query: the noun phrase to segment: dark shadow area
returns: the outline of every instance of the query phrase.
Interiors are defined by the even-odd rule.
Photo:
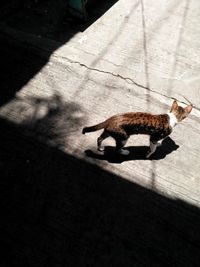
[[[24,135],[27,126],[17,126],[1,119],[0,144],[0,197],[1,209],[0,232],[0,266],[28,266],[33,267],[54,266],[68,266],[72,267],[83,266],[118,266],[163,267],[167,266],[186,267],[199,266],[200,256],[199,252],[200,246],[200,209],[178,200],[172,200],[119,177],[85,161],[66,154],[57,149],[40,142],[33,136]],[[73,121],[74,114],[67,116]]]
[[[48,61],[48,57],[46,58],[35,54],[27,48],[20,47],[20,44],[15,43],[5,35],[0,33],[0,59],[1,57],[0,70],[1,75],[0,84],[0,106],[6,103],[15,96],[15,93],[23,87]]]
[[[99,18],[119,0],[112,0],[108,1],[104,0],[99,1],[97,0],[90,0],[86,1],[87,20],[82,20],[77,17],[73,16],[69,11],[68,4],[68,0],[60,0],[56,1],[52,0],[39,0],[35,1],[33,0],[25,1],[15,0],[10,0],[10,5],[9,2],[2,4],[0,15],[0,20],[8,26],[29,33],[39,36],[49,38],[59,42],[64,43],[74,35],[75,33],[84,31],[87,28]]]
[[[1,61],[0,66],[1,77],[0,84],[1,91],[0,96],[0,105],[7,103],[10,99],[14,97],[16,92],[22,88],[29,80],[41,70],[48,61],[50,56],[55,50],[68,41],[78,32],[83,31],[112,6],[116,1],[98,1],[88,2],[88,8],[89,16],[87,22],[80,21],[70,15],[67,10],[67,1],[63,0],[55,1],[51,0],[49,1],[45,0],[31,1],[10,0],[1,3],[0,16],[0,57]]]
[[[121,163],[125,161],[138,160],[159,160],[164,158],[169,154],[178,149],[179,146],[169,137],[165,138],[167,139],[164,139],[161,146],[157,148],[156,152],[148,158],[145,157],[146,154],[150,147],[146,146],[133,146],[125,147],[125,149],[129,151],[129,155],[127,156],[120,155],[115,152],[115,147],[107,146],[106,145],[105,150],[103,154],[99,152],[98,153],[94,152],[91,150],[86,150],[85,152],[86,156],[96,159],[103,160],[105,160],[111,163]]]
[[[93,23],[99,18],[117,2],[119,1],[117,0],[109,0],[109,1],[104,0],[98,1],[100,0],[89,0],[86,5],[86,10],[88,14],[88,21],[87,21],[85,26],[88,27]]]

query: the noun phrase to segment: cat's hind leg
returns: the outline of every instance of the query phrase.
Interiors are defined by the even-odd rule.
[[[98,137],[97,142],[97,149],[102,152],[104,151],[104,147],[102,147],[102,144],[103,140],[104,140],[109,137],[109,136],[108,132],[104,130],[102,134]]]
[[[116,152],[121,155],[125,155],[125,156],[129,155],[130,152],[126,149],[123,149],[123,148],[126,144],[128,140],[128,138],[126,139],[120,139],[116,140]]]
[[[120,128],[116,128],[115,130],[111,129],[113,130],[109,131],[110,136],[113,137],[116,143],[116,151],[117,153],[123,155],[127,155],[125,156],[129,155],[129,151],[127,149],[123,149],[123,148],[126,144],[128,140],[129,136],[125,131],[124,129]]]

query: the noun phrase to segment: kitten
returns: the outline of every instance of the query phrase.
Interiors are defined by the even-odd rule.
[[[159,141],[170,135],[174,126],[179,122],[186,118],[193,108],[191,104],[184,108],[180,106],[178,106],[177,101],[173,101],[170,112],[166,114],[154,115],[148,113],[140,112],[131,112],[113,116],[101,123],[93,126],[83,128],[82,133],[92,132],[97,130],[104,129],[103,133],[99,137],[97,140],[98,151],[104,151],[104,149],[101,145],[103,140],[110,136],[114,138],[116,142],[116,152],[125,155],[130,154],[128,150],[123,149],[130,135],[137,134],[143,134],[150,135],[150,147],[147,153],[146,157],[149,158],[156,150],[157,146],[161,145]]]

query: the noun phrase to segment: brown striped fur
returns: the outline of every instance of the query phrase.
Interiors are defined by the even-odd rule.
[[[137,134],[143,134],[150,135],[150,155],[156,151],[154,151],[155,147],[155,144],[157,148],[157,142],[162,139],[169,135],[172,131],[172,125],[170,125],[170,120],[171,118],[170,113],[173,114],[176,121],[179,122],[185,118],[190,113],[192,109],[192,105],[189,105],[185,108],[178,106],[177,102],[174,100],[169,114],[153,115],[149,113],[139,112],[131,112],[112,116],[103,122],[99,124],[92,126],[83,128],[82,133],[92,132],[97,130],[104,129],[103,133],[99,137],[97,141],[98,150],[103,151],[101,144],[104,139],[110,136],[114,138],[116,142],[116,150],[123,153],[122,148],[126,143],[130,135]],[[153,150],[151,149],[151,145],[154,146]]]

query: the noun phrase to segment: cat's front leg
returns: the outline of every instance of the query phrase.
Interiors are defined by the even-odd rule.
[[[150,141],[150,146],[149,150],[146,155],[146,158],[149,158],[156,150],[158,146],[158,142],[156,141]]]

